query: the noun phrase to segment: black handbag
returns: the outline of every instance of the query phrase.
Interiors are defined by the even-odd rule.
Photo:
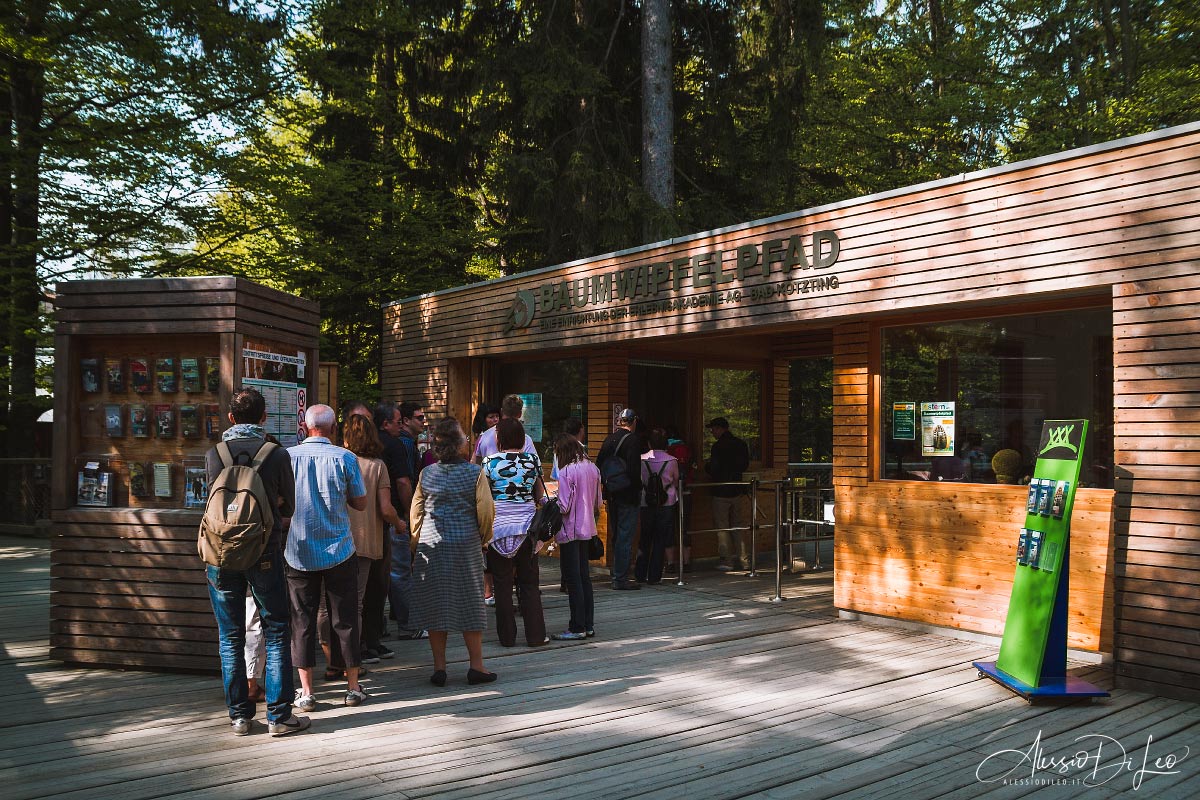
[[[549,497],[548,502],[538,507],[527,529],[528,534],[535,537],[540,541],[548,541],[563,529],[564,522],[561,509],[558,504],[556,497]],[[539,473],[538,480],[542,481],[544,492],[548,498],[548,491],[543,478]]]
[[[591,561],[602,559],[605,553],[603,540],[597,535],[588,540],[587,548],[588,560]]]

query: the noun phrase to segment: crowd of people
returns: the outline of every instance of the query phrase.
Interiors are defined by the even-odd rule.
[[[218,627],[225,698],[234,735],[250,733],[257,701],[265,701],[269,734],[278,737],[309,729],[311,720],[294,712],[316,710],[315,672],[318,645],[325,653],[325,681],[345,681],[344,705],[356,707],[369,699],[361,681],[370,665],[395,655],[383,642],[390,610],[400,640],[428,639],[434,665],[429,682],[441,688],[449,682],[445,650],[450,632],[462,635],[469,661],[465,677],[468,684],[490,683],[498,677],[482,661],[487,608],[493,606],[499,644],[516,646],[518,614],[527,647],[594,637],[594,601],[589,566],[602,505],[606,502],[613,525],[612,589],[627,590],[659,582],[669,561],[689,554],[671,547],[681,493],[694,465],[690,449],[659,427],[643,435],[633,409],[624,409],[594,462],[587,456],[582,421],[572,418],[552,444],[557,496],[549,496],[540,459],[522,424],[522,398],[509,394],[498,408],[482,407],[475,421],[476,446],[468,459],[466,433],[453,417],[436,423],[424,454],[416,443],[426,429],[425,411],[419,403],[345,404],[340,432],[332,407],[317,404],[305,410],[304,440],[289,449],[280,448],[265,431],[266,402],[255,389],[242,389],[232,397],[222,443],[207,453],[206,470],[210,486],[232,465],[249,466],[258,473],[270,520],[263,554],[244,570],[209,564],[206,577]],[[565,630],[548,635],[542,606],[538,555],[557,545],[570,612]],[[729,425],[720,417],[709,424],[716,440],[708,473],[740,481],[741,453],[726,465],[719,449]],[[529,531],[538,508],[556,502],[562,527],[546,542]],[[641,537],[634,560],[633,539],[640,517]],[[722,564],[733,550],[722,542]]]

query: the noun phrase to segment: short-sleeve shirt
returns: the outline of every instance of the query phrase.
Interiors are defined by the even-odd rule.
[[[356,456],[348,450],[334,445],[325,437],[309,437],[302,443],[288,449],[295,478],[296,507],[285,549],[285,559],[295,570],[318,571],[334,567],[354,555],[355,550],[350,527],[347,499],[365,496],[366,490]]]
[[[478,439],[474,453],[475,456],[485,460],[489,457],[500,452],[497,440],[496,426],[492,426],[482,433]],[[526,434],[523,450],[526,454],[538,455],[531,437]]]
[[[533,492],[540,469],[540,462],[536,455],[522,452],[520,453],[502,453],[494,454],[486,459],[483,466],[491,485],[493,498],[497,503],[504,502],[529,503],[533,501]]]
[[[357,555],[364,558],[381,559],[384,551],[383,544],[384,521],[380,514],[378,496],[383,488],[388,488],[388,477],[384,463],[379,459],[358,456],[357,460],[367,494],[367,505],[364,511],[358,511],[352,508],[348,509],[352,535]]]
[[[397,438],[392,436],[384,430],[379,429],[379,436],[384,449],[381,458],[388,472],[389,485],[394,491],[396,479],[410,476],[406,469],[406,452],[404,447]],[[394,506],[398,506],[398,498],[393,490],[392,502]]]

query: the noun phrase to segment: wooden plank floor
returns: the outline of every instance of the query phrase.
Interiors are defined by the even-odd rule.
[[[711,574],[689,575],[687,588],[665,584],[638,592],[613,592],[597,583],[597,639],[504,651],[486,634],[486,662],[501,678],[486,687],[467,687],[462,643],[454,644],[448,687],[431,687],[426,643],[393,642],[397,655],[364,681],[372,698],[359,709],[343,708],[337,686],[324,684],[311,732],[275,740],[267,736],[261,711],[252,736],[231,736],[218,678],[64,667],[47,659],[48,553],[42,542],[0,538],[0,702],[0,797],[94,800],[301,798],[341,800],[364,798],[722,798],[1180,798],[1200,798],[1200,705],[1123,691],[1095,704],[1031,706],[990,681],[978,679],[970,660],[995,657],[995,646],[838,619],[832,609],[830,572],[787,578],[784,604],[771,604],[772,578]],[[568,609],[549,568],[544,572],[546,616],[551,631],[564,627]],[[1077,674],[1109,687],[1106,669],[1081,667]],[[1061,776],[1054,766],[1074,757]]]

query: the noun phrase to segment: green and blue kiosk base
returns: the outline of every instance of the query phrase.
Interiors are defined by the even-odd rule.
[[[1111,696],[1108,692],[1084,680],[1070,676],[1060,677],[1043,677],[1037,686],[1032,686],[1021,681],[997,668],[994,661],[972,662],[980,676],[990,678],[1031,702],[1038,699],[1070,699]]]

